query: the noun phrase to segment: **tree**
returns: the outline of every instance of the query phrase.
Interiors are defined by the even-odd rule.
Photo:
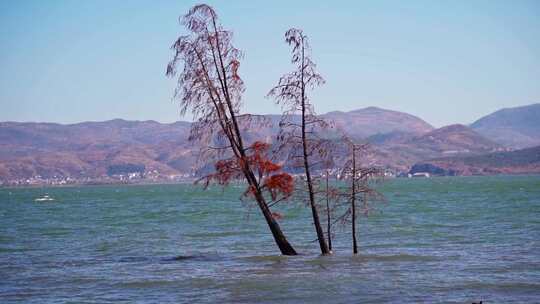
[[[201,4],[193,7],[180,19],[189,34],[178,37],[171,48],[175,54],[168,65],[166,75],[177,78],[177,85],[174,96],[180,102],[182,116],[190,109],[195,121],[190,132],[190,139],[199,141],[207,148],[201,151],[201,155],[221,158],[215,165],[216,172],[206,177],[207,182],[214,181],[225,185],[233,178],[243,177],[247,181],[248,187],[247,194],[255,199],[263,215],[282,254],[293,255],[297,254],[283,233],[265,198],[264,191],[268,192],[277,199],[278,194],[288,195],[288,188],[292,183],[292,177],[278,172],[276,165],[265,161],[262,153],[268,148],[260,142],[247,146],[242,137],[242,131],[257,120],[253,115],[240,115],[241,97],[244,90],[244,84],[238,73],[243,53],[232,45],[233,33],[222,27],[215,11],[209,5]],[[176,70],[182,64],[182,71]]]
[[[201,178],[196,182],[203,181],[206,189],[211,182],[215,182],[219,185],[226,186],[233,180],[245,178],[243,170],[244,162],[247,162],[249,167],[253,171],[260,189],[268,194],[270,198],[270,205],[274,205],[289,198],[293,192],[294,188],[294,182],[293,178],[289,173],[281,172],[282,166],[271,161],[268,156],[270,144],[258,141],[256,141],[246,149],[246,158],[240,158],[234,157],[219,160],[215,165],[215,172]],[[242,195],[245,197],[256,198],[257,189],[250,184]]]
[[[367,150],[368,144],[360,145],[349,142],[350,152],[350,158],[345,164],[341,174],[346,179],[350,179],[350,184],[345,188],[343,193],[347,199],[346,201],[348,206],[345,212],[340,218],[343,223],[349,218],[351,222],[352,242],[353,255],[358,253],[358,244],[356,234],[356,225],[357,215],[360,208],[363,214],[367,216],[372,210],[371,201],[382,200],[382,194],[371,187],[369,183],[371,179],[381,176],[382,174],[381,170],[375,167],[360,167],[358,160],[358,154]],[[362,205],[358,206],[359,201]]]
[[[310,57],[310,49],[307,36],[300,29],[291,28],[285,34],[285,40],[292,48],[292,57],[291,62],[296,68],[293,72],[286,74],[280,78],[278,85],[271,89],[268,95],[274,97],[278,103],[285,109],[280,124],[280,132],[277,139],[281,142],[281,149],[287,149],[290,158],[300,161],[305,174],[305,182],[307,186],[308,201],[311,208],[313,220],[321,252],[324,256],[331,253],[324,237],[324,233],[320,222],[316,200],[317,188],[316,181],[312,171],[317,162],[326,157],[327,151],[326,147],[330,142],[319,137],[321,130],[329,126],[325,121],[317,117],[307,94],[312,89],[323,84],[324,80],[321,75],[317,73],[315,64]],[[300,113],[300,122],[294,121],[294,115]],[[302,152],[298,155],[298,151]]]

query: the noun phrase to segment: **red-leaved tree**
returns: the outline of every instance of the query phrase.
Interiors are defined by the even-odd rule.
[[[242,178],[247,181],[248,187],[246,194],[256,201],[282,254],[293,255],[297,254],[283,233],[271,210],[263,192],[267,191],[272,200],[279,200],[289,196],[292,185],[292,177],[279,171],[279,166],[269,161],[265,154],[268,149],[266,144],[259,142],[247,146],[241,134],[256,121],[252,115],[240,115],[241,99],[244,88],[244,84],[238,72],[242,53],[232,45],[233,33],[222,27],[213,8],[204,4],[193,6],[181,19],[181,23],[186,27],[187,35],[180,36],[171,47],[175,55],[168,64],[166,74],[170,77],[176,77],[178,82],[174,97],[180,101],[182,115],[190,110],[196,120],[191,129],[190,139],[200,141],[205,148],[202,153],[206,159],[210,156],[221,159],[215,164],[216,172],[206,177],[206,183],[214,181],[225,186],[231,179]]]
[[[286,172],[282,172],[282,166],[271,161],[268,155],[270,148],[268,143],[257,141],[250,145],[246,150],[246,157],[242,158],[232,157],[220,160],[215,163],[215,172],[205,176],[198,181],[203,181],[206,188],[212,181],[223,186],[227,186],[231,181],[236,180],[244,179],[245,175],[243,169],[247,165],[253,172],[260,190],[268,193],[270,198],[269,205],[273,205],[290,197],[294,189],[294,181],[292,176]],[[249,185],[243,195],[243,196],[256,199],[257,195],[257,188],[253,185]]]

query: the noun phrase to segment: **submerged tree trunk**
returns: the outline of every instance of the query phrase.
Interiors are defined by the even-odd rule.
[[[244,162],[244,166],[243,171],[249,185],[255,189],[254,195],[260,209],[272,233],[275,242],[283,255],[297,255],[297,253],[284,235],[278,223],[272,215],[256,177],[253,171],[247,162]],[[239,158],[244,159],[246,158],[244,146],[241,133],[236,119],[236,115],[233,110],[233,107],[228,98],[226,99],[234,128],[235,135],[236,133]],[[225,89],[226,88],[226,81],[225,84]]]
[[[316,203],[314,191],[313,182],[311,175],[308,155],[307,146],[305,112],[306,112],[304,98],[304,94],[302,91],[302,99],[303,97],[302,106],[302,137],[303,151],[304,165],[306,176],[306,180],[308,187],[310,205],[311,207],[313,220],[316,230],[317,237],[319,242],[321,253],[325,255],[331,254],[325,240],[323,230],[320,221]]]
[[[356,180],[357,176],[356,167],[356,160],[355,156],[356,152],[356,148],[353,147],[352,166],[352,172],[353,176],[352,177],[351,200],[352,231],[353,249],[353,254],[357,254],[358,250],[356,234]]]
[[[320,223],[319,216],[316,203],[313,185],[313,181],[311,176],[309,160],[308,158],[306,128],[306,99],[305,92],[304,69],[305,66],[304,61],[304,45],[302,42],[302,59],[301,88],[301,98],[302,124],[301,128],[304,164],[306,176],[306,181],[308,185],[309,199],[312,212],[313,219],[319,243],[321,252],[324,256],[330,254],[328,246],[324,237],[324,233],[322,227]]]
[[[317,206],[315,200],[314,190],[312,182],[313,182],[311,177],[310,170],[308,164],[308,158],[304,148],[304,161],[306,176],[306,181],[308,185],[309,199],[310,205],[312,212],[313,221],[316,229],[316,232],[320,247],[321,253],[325,255],[331,254],[325,240],[323,230],[320,221]]]
[[[327,169],[326,176],[326,198],[327,218],[327,234],[328,244],[328,248],[331,253],[332,250],[332,244],[331,225],[331,214],[329,200],[329,173]]]
[[[248,183],[256,189],[254,196],[263,215],[272,233],[275,242],[283,255],[297,255],[297,253],[287,239],[283,233],[279,224],[274,218],[262,193],[254,175],[252,171],[250,170],[244,172],[248,181]]]

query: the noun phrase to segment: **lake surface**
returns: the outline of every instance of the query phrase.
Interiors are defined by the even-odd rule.
[[[320,257],[308,209],[291,203],[285,210],[281,225],[291,242],[303,255],[294,257],[280,256],[256,207],[249,208],[238,200],[242,187],[204,191],[192,185],[103,186],[51,188],[0,189],[0,303],[268,303],[279,302],[302,303],[469,303],[482,300],[486,303],[540,303],[540,176],[519,176],[515,177],[465,177],[388,180],[380,189],[386,195],[387,203],[379,205],[379,212],[361,220],[358,231],[361,255],[352,256],[349,229],[336,231],[335,256]],[[49,194],[55,201],[35,202],[43,194]]]

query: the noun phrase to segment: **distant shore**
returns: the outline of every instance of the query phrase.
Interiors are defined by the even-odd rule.
[[[194,178],[190,179],[171,181],[162,180],[160,181],[151,181],[121,182],[103,182],[81,183],[57,184],[1,184],[0,189],[10,189],[33,188],[61,188],[103,186],[134,186],[157,185],[177,185],[194,184],[198,179]],[[469,175],[443,176],[432,175],[428,177],[423,176],[421,177],[386,177],[385,180],[392,180],[396,179],[401,180],[413,180],[437,178],[437,179],[450,178],[462,178],[485,177],[492,177],[496,176],[500,177],[525,176],[540,176],[540,173],[533,172],[531,173],[521,173],[509,174],[505,173],[499,174]],[[234,184],[243,184],[242,180]]]
[[[50,184],[46,183],[38,184],[10,184],[8,183],[0,185],[0,189],[3,188],[41,188],[45,187],[52,188],[67,188],[71,187],[92,186],[116,186],[123,185],[127,186],[148,185],[163,185],[186,184],[190,184],[195,183],[196,179],[190,180],[168,181],[151,181],[129,182],[103,182],[81,183],[57,184]]]

